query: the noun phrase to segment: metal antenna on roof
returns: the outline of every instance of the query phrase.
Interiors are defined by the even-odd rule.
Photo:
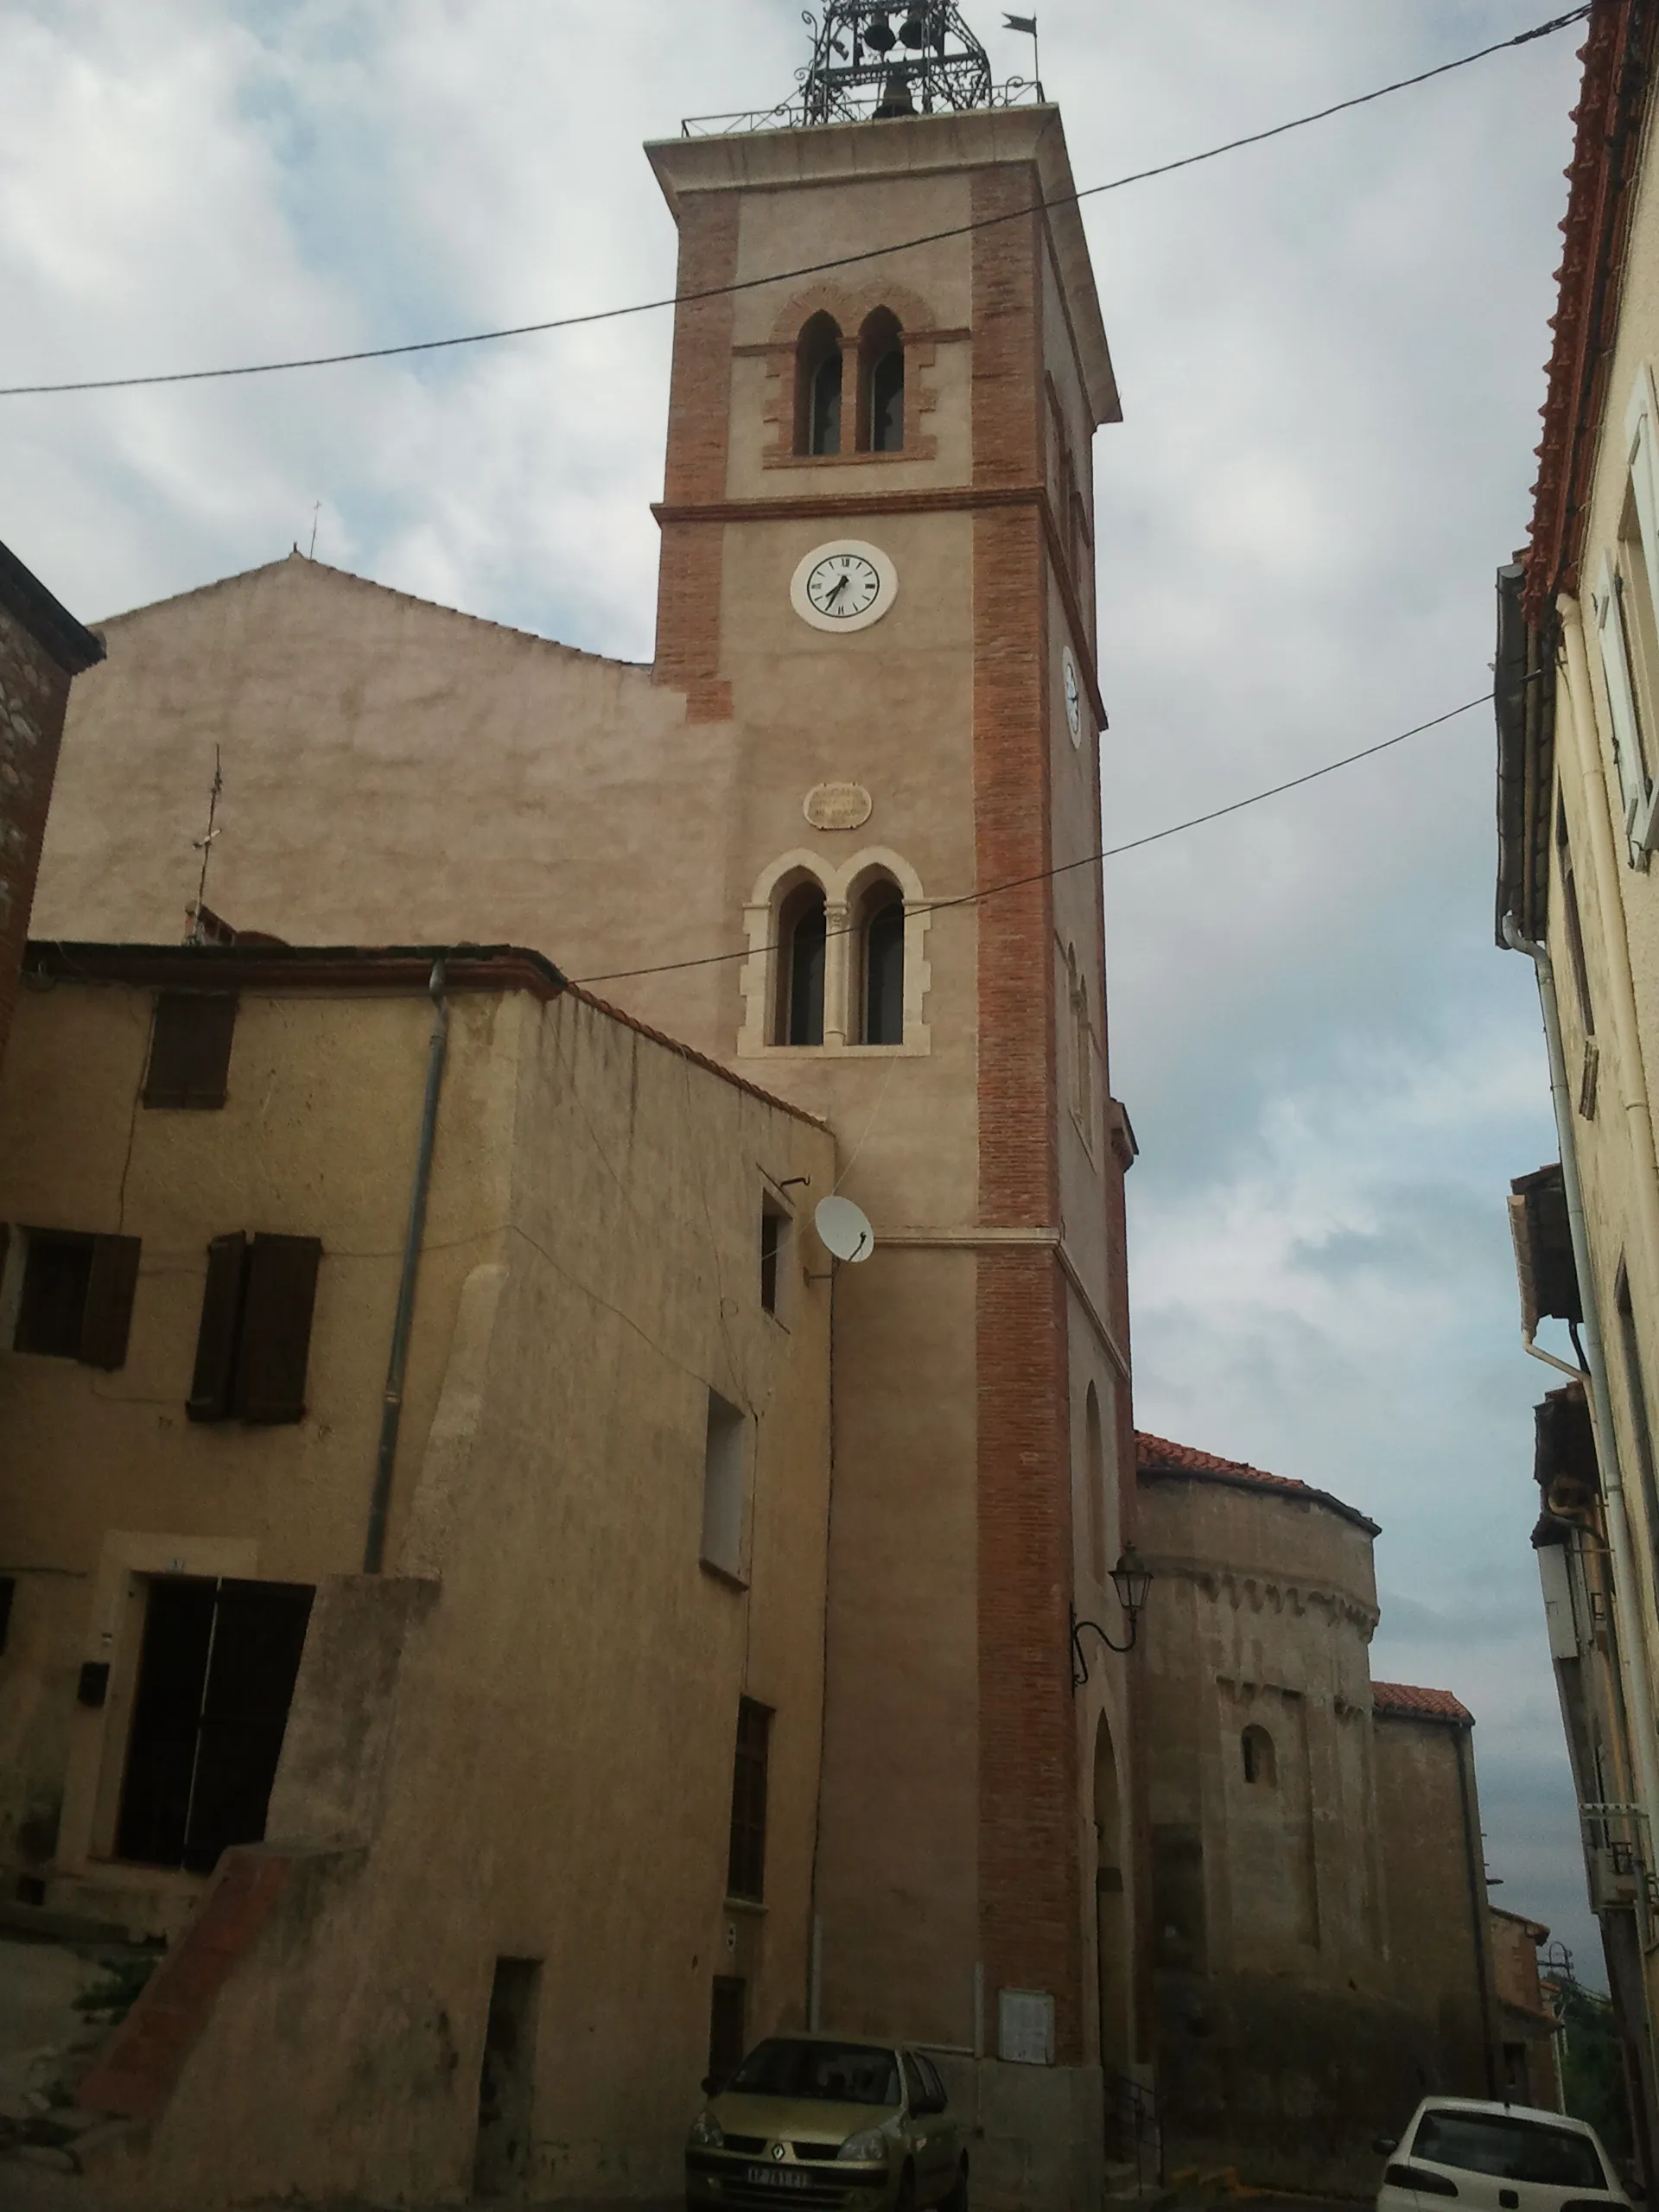
[[[314,558],[321,505],[321,499],[314,503],[314,518],[307,559]]]
[[[211,787],[207,832],[202,838],[193,842],[193,849],[200,851],[202,856],[196,898],[192,912],[192,926],[186,943],[198,944],[207,941],[204,921],[205,888],[212,848],[219,832],[216,824],[217,804],[223,788],[220,748],[216,743],[214,775]]]

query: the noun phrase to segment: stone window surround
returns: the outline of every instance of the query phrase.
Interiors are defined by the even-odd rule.
[[[922,1014],[932,977],[924,946],[931,916],[918,875],[899,855],[882,846],[862,847],[837,868],[808,849],[796,849],[776,858],[757,880],[743,912],[749,951],[739,978],[744,1011],[738,1041],[739,1058],[892,1058],[930,1055],[931,1033]],[[871,879],[886,876],[897,884],[904,900],[904,1034],[897,1045],[865,1045],[849,1039],[855,1025],[852,919],[859,898]],[[817,1046],[779,1045],[772,1041],[778,975],[777,922],[784,898],[804,880],[817,883],[824,893],[826,930],[823,1044]]]
[[[821,468],[853,464],[885,465],[937,458],[937,439],[922,429],[922,419],[937,404],[937,388],[922,375],[935,366],[937,344],[943,339],[966,338],[968,333],[937,329],[936,319],[919,296],[904,287],[873,284],[856,289],[830,284],[817,285],[790,300],[775,321],[770,340],[760,346],[738,346],[734,352],[760,356],[766,362],[766,389],[762,416],[772,434],[762,452],[762,467]],[[905,365],[904,445],[897,451],[853,450],[859,403],[860,335],[870,315],[885,307],[899,325]],[[819,313],[829,315],[841,333],[842,353],[842,450],[835,454],[801,454],[795,450],[798,348],[804,326]]]

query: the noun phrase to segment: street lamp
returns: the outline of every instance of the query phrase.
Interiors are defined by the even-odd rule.
[[[1131,1545],[1124,1549],[1109,1578],[1127,1619],[1128,1635],[1125,1642],[1117,1643],[1097,1622],[1079,1619],[1072,1607],[1070,1617],[1073,1689],[1082,1687],[1090,1678],[1081,1639],[1084,1630],[1092,1630],[1110,1651],[1122,1655],[1135,1648],[1139,1615],[1144,1607],[1154,1577]]]

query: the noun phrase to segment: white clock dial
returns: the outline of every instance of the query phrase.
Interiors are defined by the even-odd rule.
[[[806,596],[821,614],[848,620],[868,610],[879,595],[881,580],[874,564],[862,555],[845,552],[823,556],[810,571],[806,582]]]
[[[847,540],[818,545],[801,559],[791,579],[791,599],[796,612],[807,625],[830,632],[863,629],[883,617],[892,607],[898,590],[897,571],[890,557],[878,547],[861,541]]]
[[[1077,671],[1071,652],[1068,648],[1063,654],[1063,668],[1065,698],[1067,723],[1074,746],[1080,746],[1083,725],[1081,690]]]

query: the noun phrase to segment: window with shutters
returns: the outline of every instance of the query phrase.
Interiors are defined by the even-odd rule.
[[[856,969],[854,1037],[868,1046],[896,1046],[904,1041],[906,921],[903,893],[888,875],[874,875],[857,898],[854,942]]]
[[[186,1412],[193,1421],[236,1420],[257,1426],[298,1422],[305,1414],[305,1388],[317,1276],[323,1247],[316,1238],[238,1232],[217,1237],[210,1243],[194,1370]]]
[[[772,1710],[746,1697],[740,1701],[734,1776],[727,1891],[733,1899],[763,1902],[769,1744]]]
[[[778,998],[774,1030],[775,1041],[781,1045],[821,1046],[824,1040],[827,927],[826,904],[823,887],[813,880],[797,883],[779,906],[777,969]]]
[[[234,994],[163,991],[156,996],[143,1101],[146,1109],[214,1109],[225,1106],[238,1003]]]
[[[1659,737],[1659,416],[1651,369],[1644,365],[1637,378],[1626,417],[1627,476],[1614,545],[1604,557],[1593,606],[1624,825],[1632,864],[1644,864],[1659,828],[1659,797],[1656,796],[1654,747]]]
[[[11,1342],[14,1351],[65,1358],[108,1370],[120,1369],[126,1358],[141,1247],[137,1238],[25,1227],[20,1230],[21,1265]]]
[[[781,1262],[786,1245],[789,1217],[780,1205],[766,1196],[762,1199],[760,1242],[760,1284],[761,1309],[775,1317],[780,1316]]]

